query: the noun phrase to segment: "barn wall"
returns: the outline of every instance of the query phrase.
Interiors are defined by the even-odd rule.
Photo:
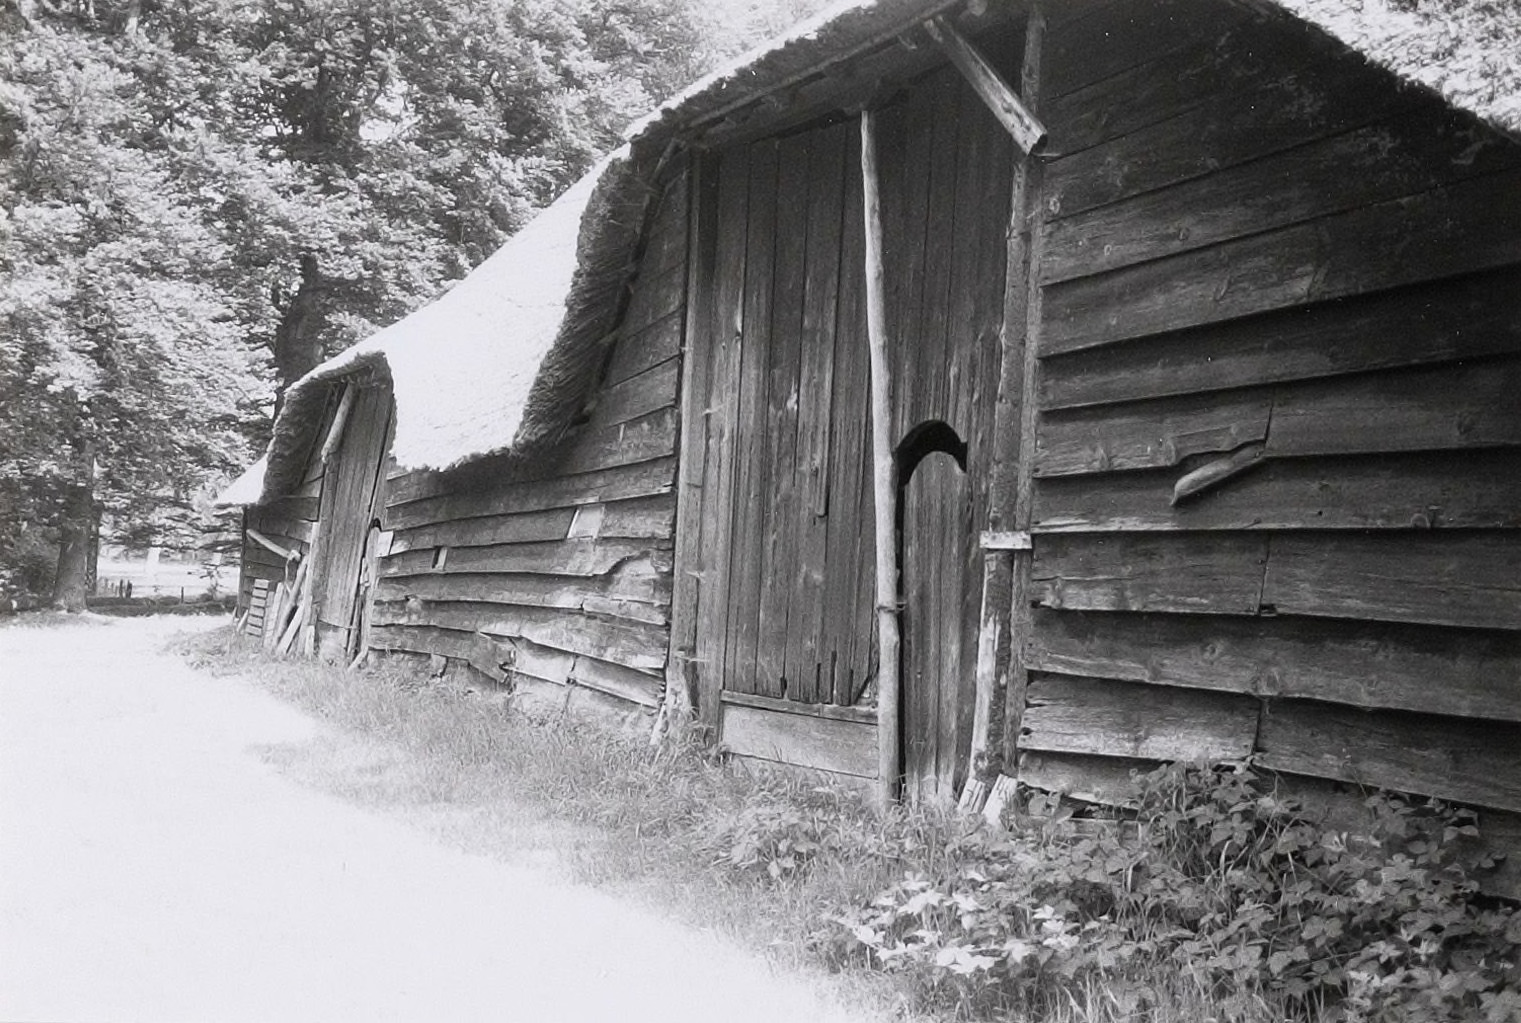
[[[1018,765],[1024,781],[1105,799],[1130,768],[1165,760],[1252,755],[1302,788],[1385,786],[1486,807],[1492,832],[1515,836],[1521,810],[1521,274],[1521,148],[1282,16],[1257,15],[1243,5],[1180,0],[1156,5],[1066,4],[1049,24],[1039,104],[1056,156],[1046,166],[1033,338],[1039,357],[1031,636]],[[1186,476],[1222,474],[1213,488],[1173,501]]]
[[[389,480],[383,526],[393,532],[389,552],[381,560],[369,642],[373,649],[445,656],[503,682],[549,707],[605,711],[627,722],[644,718],[659,701],[667,655],[672,572],[680,350],[685,300],[687,193],[685,178],[678,178],[660,200],[628,304],[588,419],[572,438],[530,465],[487,460],[455,473],[402,473]]]

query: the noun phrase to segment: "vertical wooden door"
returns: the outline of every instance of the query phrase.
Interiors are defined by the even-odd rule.
[[[371,524],[374,518],[389,431],[391,402],[389,388],[374,386],[359,389],[336,455],[324,479],[321,498],[321,534],[313,567],[317,655],[335,662],[351,656],[359,628],[360,575]]]
[[[903,760],[906,799],[953,801],[965,773],[973,705],[975,649],[966,641],[966,616],[977,612],[965,606],[968,589],[968,553],[971,543],[971,491],[967,477],[951,455],[934,451],[919,462],[903,490],[902,531],[903,651],[902,700]]]

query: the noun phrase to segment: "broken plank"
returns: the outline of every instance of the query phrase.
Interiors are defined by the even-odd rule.
[[[1272,393],[1264,391],[1250,391],[1225,397],[1208,394],[1117,406],[1068,410],[1042,415],[1035,443],[1035,476],[1046,477],[1176,465],[1190,455],[1232,451],[1247,443],[1266,440],[1272,415]]]
[[[1521,720],[1521,703],[1516,700],[1516,679],[1521,677],[1521,634],[1292,617],[1216,617],[1037,610],[1029,654],[1032,667],[1047,671],[1236,692],[1265,697],[1297,697],[1371,708],[1409,709],[1453,716]]]
[[[669,602],[670,576],[660,572],[647,559],[627,562],[608,575],[589,578],[568,578],[562,576],[500,573],[447,575],[416,575],[383,578],[376,586],[376,600],[403,600],[410,598],[429,600],[465,600],[580,609],[587,601],[595,598],[640,602],[651,606],[645,617],[658,611]]]
[[[1433,454],[1423,453],[1321,458],[1270,459],[1199,500],[1172,506],[1170,499],[1179,472],[1175,469],[1048,478],[1037,481],[1034,525],[1038,532],[1300,529],[1521,528],[1521,450],[1507,448]]]

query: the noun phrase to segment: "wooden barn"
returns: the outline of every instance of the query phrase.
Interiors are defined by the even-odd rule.
[[[733,756],[822,770],[891,792],[946,799],[1002,776],[1090,801],[1116,800],[1131,770],[1169,760],[1256,758],[1304,798],[1333,809],[1370,785],[1473,804],[1502,848],[1521,835],[1521,144],[1264,0],[1068,0],[1062,3],[881,0],[840,10],[688,90],[632,130],[629,144],[453,292],[293,388],[248,524],[275,547],[302,551],[314,647],[350,658],[368,648],[445,658],[553,701],[635,718],[687,706]],[[302,571],[251,538],[246,583]],[[521,328],[518,292],[539,287],[544,316]],[[523,282],[555,244],[557,280]],[[1521,864],[1507,864],[1496,884],[1519,888]]]

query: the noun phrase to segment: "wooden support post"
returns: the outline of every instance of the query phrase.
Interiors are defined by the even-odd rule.
[[[1036,273],[1040,214],[1041,166],[1029,156],[1017,164],[1013,182],[1007,238],[1004,313],[1000,338],[1001,360],[994,429],[987,533],[983,536],[984,570],[968,792],[961,805],[977,811],[979,801],[986,800],[986,812],[995,819],[1013,788],[1005,776],[1014,774],[1017,736],[1024,700],[1026,671],[1024,653],[1031,620],[1028,605],[1033,444],[1036,412],[1034,328],[1038,321]],[[1021,86],[1033,104],[1037,92],[1045,20],[1037,4],[1028,22]],[[994,763],[1002,769],[991,784],[975,775]]]
[[[346,382],[336,411],[320,452],[320,462],[324,468],[332,459],[341,440],[345,425],[354,401],[357,389],[353,383]]]
[[[882,232],[874,114],[864,109],[860,117],[867,333],[869,342],[875,542],[876,604],[878,627],[878,800],[884,807],[896,797],[901,767],[900,715],[900,657],[898,571],[896,556],[896,473],[891,436],[891,382],[888,358]]]
[[[295,550],[285,548],[275,543],[255,529],[249,527],[244,529],[247,537],[287,561],[301,558],[300,552]]]
[[[1047,137],[1047,131],[1029,108],[979,51],[957,31],[943,15],[928,19],[923,27],[946,54],[981,99],[1010,134],[1024,153],[1033,155],[1043,147]]]
[[[1031,531],[1033,515],[1034,464],[1038,415],[1038,376],[1043,293],[1040,282],[1044,212],[1042,163],[1032,157],[1022,161],[1016,179],[1015,234],[1010,243],[1019,253],[1020,278],[1010,278],[1006,328],[1021,331],[1017,367],[1008,367],[1016,377],[1007,381],[1018,395],[1017,459],[1015,467],[1012,520],[1006,527],[1016,531]],[[1004,705],[1003,763],[1006,774],[1017,775],[1018,744],[1028,683],[1027,653],[1033,625],[1029,593],[1033,548],[1013,552],[1010,665]],[[1022,93],[1037,111],[1046,17],[1043,2],[1035,0],[1028,19],[1021,82]]]

